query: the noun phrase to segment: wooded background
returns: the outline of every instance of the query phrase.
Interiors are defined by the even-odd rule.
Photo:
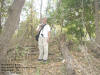
[[[51,27],[51,34],[50,45],[52,44],[53,46],[57,46],[57,49],[54,51],[58,50],[60,54],[61,53],[62,60],[60,61],[65,61],[64,63],[65,67],[64,72],[65,75],[99,75],[100,67],[100,0],[47,0],[46,8],[45,6],[45,11],[43,11],[43,5],[44,0],[39,0],[40,2],[39,7],[39,12],[37,12],[36,6],[34,6],[36,0],[0,0],[0,64],[7,64],[7,63],[11,57],[17,56],[16,57],[20,58],[24,57],[25,51],[27,55],[29,51],[32,46],[32,50],[38,50],[37,45],[37,43],[35,39],[36,31],[35,31],[38,24],[41,23],[41,19],[44,17],[47,17],[48,19],[48,23]],[[52,47],[50,46],[50,49],[54,49],[56,47]],[[5,74],[0,72],[1,73],[0,75],[4,75]],[[26,75],[30,75],[31,74],[26,73]],[[0,70],[2,66],[3,65],[0,65]],[[22,50],[23,48],[23,52],[19,52]],[[46,75],[50,75],[48,72]],[[16,61],[15,59],[14,57],[14,61]],[[41,73],[38,75],[42,75]],[[55,52],[54,56],[56,54]],[[23,55],[22,56],[22,57],[19,56]],[[16,53],[13,52],[18,52]],[[62,74],[57,74],[60,75]]]

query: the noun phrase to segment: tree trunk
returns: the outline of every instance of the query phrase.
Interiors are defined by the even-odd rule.
[[[1,23],[2,17],[2,12],[4,1],[5,0],[1,0],[0,7],[0,33],[2,29],[2,21]]]
[[[46,16],[48,13],[49,8],[50,9],[51,4],[51,0],[48,0],[46,11]]]
[[[4,28],[1,35],[0,36],[0,70],[1,68],[1,63],[2,65],[5,61],[6,59],[5,56],[6,58],[6,53],[8,49],[6,48],[9,47],[10,41],[10,40],[12,37],[16,29],[18,24],[19,24],[21,11],[24,4],[25,0],[14,0],[14,1],[11,7],[9,8],[8,13],[8,18],[4,26]],[[0,74],[1,75],[1,71]]]
[[[1,32],[1,28],[2,30],[1,23],[1,11],[0,14],[0,34]]]
[[[99,4],[100,1],[99,0],[95,0],[95,19],[96,31],[96,41],[100,46],[100,26],[99,21],[100,23],[100,17],[99,14],[100,16],[99,11],[99,6],[100,2]]]
[[[0,32],[1,30],[1,14],[2,6],[2,2],[1,0],[0,7]]]
[[[42,21],[42,8],[43,0],[41,0],[40,11],[40,24]]]

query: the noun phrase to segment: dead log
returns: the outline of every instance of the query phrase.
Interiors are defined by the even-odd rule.
[[[70,53],[69,52],[68,46],[67,45],[69,44],[66,43],[66,39],[64,34],[63,33],[61,38],[60,36],[60,48],[63,56],[65,60],[66,71],[66,75],[76,75],[75,70],[72,64],[73,61]]]
[[[84,55],[84,57],[87,61],[89,65],[88,65],[88,68],[87,67],[84,67],[84,64],[80,64],[79,61],[73,57],[69,50],[69,48],[68,48],[68,43],[66,42],[66,37],[64,35],[62,35],[63,37],[60,38],[60,48],[61,48],[61,51],[63,56],[65,60],[65,66],[66,66],[66,75],[80,75],[81,74],[81,75],[95,75],[95,72],[93,71],[93,66],[90,64],[90,61],[89,61],[89,54],[87,53],[87,48],[86,48],[83,46],[83,48],[82,48],[83,50],[82,50],[82,53]],[[88,68],[90,68],[88,69]]]
[[[72,61],[73,63],[72,58],[70,54],[67,46],[64,47],[64,44],[61,48],[62,53],[66,61],[65,63],[66,67],[66,75],[76,75],[74,68],[72,65]]]

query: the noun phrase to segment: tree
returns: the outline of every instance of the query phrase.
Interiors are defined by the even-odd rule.
[[[7,13],[8,9],[12,3],[14,1],[12,0],[0,0],[0,26],[1,30],[0,28],[1,31],[3,27],[7,18],[8,18],[8,14]]]
[[[1,0],[0,3],[0,33],[2,29],[2,20],[1,22],[2,18],[2,11],[4,3],[4,0]]]
[[[42,20],[42,8],[43,0],[41,0],[40,11],[40,24]]]
[[[20,21],[20,14],[21,14],[21,11],[24,4],[25,0],[14,0],[13,4],[12,4],[12,6],[9,8],[9,10],[8,10],[8,18],[4,26],[4,28],[0,36],[0,67],[1,67],[2,62],[5,62],[5,60],[6,59],[5,56],[8,49],[8,47],[10,43],[10,40],[12,37],[17,27],[17,26],[19,24],[19,21]],[[3,61],[1,62],[1,61]],[[0,68],[1,69],[1,68]],[[1,75],[1,74],[0,74]]]
[[[99,8],[100,4],[100,1],[99,0],[95,0],[95,20],[96,32],[96,41],[100,46],[100,16],[97,15],[100,15],[99,13],[100,9],[99,11],[100,6]]]

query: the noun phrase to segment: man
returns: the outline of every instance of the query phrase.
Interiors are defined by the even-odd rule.
[[[47,18],[43,18],[42,22],[43,23],[39,25],[36,30],[39,32],[41,30],[39,37],[38,43],[39,51],[39,55],[38,60],[41,61],[43,60],[43,62],[46,62],[48,58],[48,45],[50,38],[50,27],[47,23]],[[41,29],[43,25],[45,25],[42,30]]]

